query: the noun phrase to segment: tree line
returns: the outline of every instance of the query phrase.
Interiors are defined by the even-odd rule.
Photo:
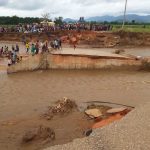
[[[22,24],[29,23],[40,23],[41,19],[37,17],[36,18],[32,17],[26,17],[24,18],[16,16],[8,17],[10,16],[0,16],[0,25],[16,25],[20,23]]]
[[[11,25],[26,24],[39,23],[44,20],[48,21],[52,21],[52,20],[42,16],[42,18],[37,17],[33,18],[35,17],[24,17],[26,18],[15,16],[11,16],[13,17],[7,16],[0,16],[0,25]],[[54,21],[56,24],[60,24],[60,25],[64,23],[63,20],[63,18],[61,17],[56,17],[54,20]]]
[[[15,16],[11,16],[13,17],[7,16],[0,16],[0,25],[11,25],[26,24],[39,23],[43,20],[51,21],[51,19],[48,19],[48,16],[44,16],[43,14],[42,18],[36,17],[24,17],[26,18]],[[120,25],[123,23],[119,21],[108,22],[106,21],[102,22],[98,22],[94,21],[88,22],[84,21],[87,23],[96,24],[105,24],[116,25]],[[150,25],[150,23],[143,23],[135,22],[135,20],[134,20],[130,22],[126,22],[125,24],[128,25]],[[54,22],[57,24],[61,25],[66,22],[64,22],[62,17],[58,17],[54,19]],[[69,22],[72,23],[74,22]]]

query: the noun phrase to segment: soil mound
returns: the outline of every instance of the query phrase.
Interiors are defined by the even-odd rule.
[[[53,141],[55,138],[55,133],[52,129],[48,127],[41,126],[39,127],[26,132],[23,137],[22,140],[23,144],[29,143],[30,142],[34,142],[38,141],[45,142],[45,143]]]
[[[62,115],[70,113],[74,110],[77,110],[77,106],[75,102],[70,100],[71,99],[69,99],[65,97],[63,99],[56,102],[53,106],[49,106],[48,109],[48,110],[43,116],[47,118],[48,120],[52,119],[55,115]]]

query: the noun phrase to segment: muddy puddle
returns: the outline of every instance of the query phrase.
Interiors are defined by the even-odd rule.
[[[119,120],[123,118],[128,113],[133,110],[133,108],[125,107],[115,108],[115,109],[109,106],[101,105],[96,104],[92,103],[91,104],[83,103],[85,105],[77,105],[76,102],[65,97],[52,104],[42,113],[36,116],[29,116],[26,118],[16,118],[9,120],[0,122],[0,146],[2,150],[41,150],[51,146],[64,144],[73,141],[74,139],[81,138],[88,136],[97,128],[100,128],[106,126],[111,123]],[[82,111],[80,110],[82,107]]]
[[[12,120],[6,121],[0,123],[0,146],[2,150],[41,150],[47,147],[56,145],[63,144],[73,141],[73,139],[86,137],[85,136],[84,131],[85,131],[91,127],[92,123],[92,121],[88,119],[87,118],[83,113],[77,111],[73,111],[68,114],[55,116],[54,118],[50,120],[39,115],[32,117],[28,116],[28,118],[16,118]]]
[[[44,110],[51,103],[58,100],[60,98],[65,96],[75,100],[78,103],[89,101],[104,101],[113,102],[135,106],[149,101],[150,93],[150,72],[126,71],[116,71],[84,70],[52,70],[50,71],[42,71],[23,73],[19,73],[10,75],[2,74],[0,76],[0,121],[6,120],[20,116],[25,117],[31,115],[37,114]]]

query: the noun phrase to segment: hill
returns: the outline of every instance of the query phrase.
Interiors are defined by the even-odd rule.
[[[86,18],[85,21],[90,21],[105,22],[103,21],[112,22],[116,21],[121,22],[123,19],[123,15],[119,16],[111,16],[105,15],[107,16],[97,16]],[[126,20],[129,22],[132,22],[134,20],[135,22],[142,23],[150,23],[150,15],[144,16],[142,16],[134,14],[129,14],[126,16]],[[70,22],[75,22],[79,20],[70,19],[72,18],[68,18],[63,21]]]

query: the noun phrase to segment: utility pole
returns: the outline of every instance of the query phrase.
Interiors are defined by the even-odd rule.
[[[126,19],[126,15],[127,5],[127,0],[125,0],[125,4],[124,15],[122,27],[123,30],[125,23]]]

